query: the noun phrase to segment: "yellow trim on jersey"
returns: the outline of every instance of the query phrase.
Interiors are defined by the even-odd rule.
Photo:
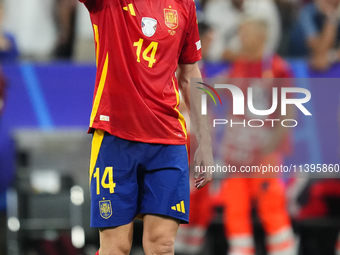
[[[104,137],[105,131],[97,129],[96,129],[93,136],[92,142],[91,153],[90,163],[89,176],[89,180],[91,186],[91,181],[94,171],[94,170],[98,157],[102,142]]]
[[[103,91],[106,80],[108,69],[108,62],[109,60],[108,53],[107,53],[101,76],[100,80],[96,94],[91,115],[90,123],[90,127],[92,127],[95,117],[96,117],[99,106]]]
[[[132,3],[130,3],[129,5],[128,3],[128,8],[129,6],[130,13],[132,16],[136,16],[134,8]]]
[[[98,66],[99,50],[100,49],[99,38],[98,26],[94,24],[93,23],[94,34],[96,45],[96,66]]]
[[[178,91],[177,91],[175,83],[173,79],[172,80],[174,87],[174,89],[176,93],[176,97],[177,101],[176,105],[174,109],[178,112],[179,116],[178,115],[178,120],[180,123],[185,134],[186,139],[187,137],[187,131],[185,125],[185,119],[183,115],[181,114],[177,108],[180,102],[180,96]]]

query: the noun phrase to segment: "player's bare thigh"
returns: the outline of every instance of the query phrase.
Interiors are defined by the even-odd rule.
[[[129,224],[116,227],[112,228],[103,228],[99,230],[100,234],[100,246],[99,255],[126,255],[130,254],[131,247],[133,238],[133,223],[129,223]]]
[[[174,255],[174,248],[175,236],[176,236],[180,220],[164,216],[157,215],[153,215],[149,214],[144,216],[143,221],[143,246],[145,255]]]

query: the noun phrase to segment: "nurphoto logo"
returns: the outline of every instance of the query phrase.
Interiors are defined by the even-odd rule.
[[[306,116],[312,116],[309,110],[303,105],[310,101],[311,97],[310,91],[304,88],[292,87],[281,87],[280,90],[276,87],[272,87],[271,91],[272,97],[271,107],[268,109],[257,109],[254,105],[255,98],[254,88],[250,86],[247,89],[247,100],[245,100],[245,96],[243,91],[238,86],[230,84],[215,84],[214,87],[204,83],[198,82],[200,84],[208,88],[216,95],[220,102],[221,106],[223,105],[220,95],[217,93],[216,89],[226,89],[231,93],[232,99],[232,116],[238,116],[245,115],[247,110],[254,116],[258,116],[258,119],[251,119],[247,118],[240,122],[233,122],[233,120],[221,119],[213,119],[213,126],[230,124],[231,128],[234,125],[240,125],[252,127],[262,127],[267,122],[271,123],[271,126],[274,127],[276,122],[280,122],[283,127],[294,127],[298,125],[297,119],[279,119],[263,118],[263,116],[269,116],[275,112],[279,108],[281,109],[280,114],[282,116],[287,116],[287,105],[294,105]],[[207,115],[208,109],[207,94],[211,97],[215,105],[217,105],[216,99],[211,92],[204,88],[198,87],[197,88],[202,90],[207,93],[201,95],[201,115]],[[292,96],[288,97],[287,94],[294,95],[300,95],[300,98],[292,98]]]

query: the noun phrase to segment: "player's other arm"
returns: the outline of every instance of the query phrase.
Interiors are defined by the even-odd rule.
[[[201,115],[201,94],[203,93],[201,90],[195,89],[190,90],[190,78],[201,78],[201,74],[199,69],[197,63],[192,64],[179,64],[177,75],[179,86],[183,96],[190,116],[191,124],[194,129],[195,134],[198,141],[199,146],[195,154],[194,160],[195,162],[195,166],[199,166],[206,167],[214,165],[213,158],[210,134],[208,126],[208,121],[206,115]],[[195,185],[198,189],[203,187],[212,180],[212,173],[206,172],[195,176]]]

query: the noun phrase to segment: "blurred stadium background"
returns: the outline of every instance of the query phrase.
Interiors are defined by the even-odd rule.
[[[1,71],[0,94],[0,255],[38,254],[42,255],[95,254],[99,244],[97,230],[89,228],[89,205],[88,170],[91,136],[86,134],[92,102],[93,90],[96,72],[93,34],[87,9],[75,0],[1,0],[0,5],[0,57]],[[256,13],[268,21],[268,49],[274,50],[288,62],[295,78],[340,78],[340,30],[338,9],[331,16],[321,2],[333,1],[338,8],[337,0],[196,0],[202,44],[203,59],[200,64],[205,77],[214,77],[227,72],[238,51],[237,31],[243,15]],[[299,247],[299,255],[327,255],[336,253],[336,244],[340,226],[340,182],[336,179],[307,179],[286,180],[287,207],[290,213]],[[306,122],[295,131],[293,138],[293,151],[286,161],[294,159],[301,163],[339,163],[339,123],[340,86],[324,86],[308,87],[316,98],[311,106],[315,114],[312,121]],[[179,248],[180,254],[226,254],[227,244],[223,229],[221,212],[223,208],[217,205],[208,224],[202,232],[203,238],[193,249]],[[264,233],[255,213],[253,214],[257,255],[265,255]],[[131,254],[142,254],[140,234],[142,230],[142,222],[136,221],[134,245]]]

